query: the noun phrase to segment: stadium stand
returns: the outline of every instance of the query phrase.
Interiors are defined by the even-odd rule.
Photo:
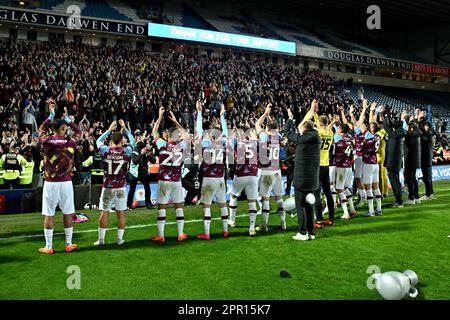
[[[399,114],[402,110],[407,110],[412,113],[417,107],[423,110],[427,110],[427,106],[431,106],[433,113],[433,121],[436,123],[438,119],[446,121],[450,120],[450,107],[449,103],[450,99],[450,94],[425,91],[420,91],[411,89],[387,87],[388,86],[375,86],[363,85],[364,97],[370,101],[375,101],[379,104],[389,106]],[[356,104],[358,90],[362,87],[358,86],[354,86],[348,89],[348,93]],[[450,132],[448,128],[446,132]]]
[[[125,15],[121,13],[116,9],[111,6],[106,2],[97,0],[93,1],[89,0],[86,0],[86,7],[81,11],[82,15],[117,20],[132,21],[132,19]]]
[[[217,31],[217,29],[211,24],[201,15],[196,12],[187,5],[183,5],[182,17],[181,21],[183,26],[188,27],[202,29]]]
[[[44,9],[51,10],[58,6],[59,5],[63,4],[67,0],[43,0],[41,3],[41,8]]]
[[[120,0],[107,1],[101,0],[42,0],[39,9],[52,10],[65,13],[68,5],[76,5],[80,7],[83,15],[102,18],[127,21],[144,22],[149,20],[160,23],[166,23],[181,26],[233,33],[253,35],[287,41],[292,41],[304,45],[346,51],[361,54],[379,56],[385,58],[397,59],[422,63],[432,63],[415,54],[403,52],[395,48],[387,47],[383,44],[373,43],[364,39],[349,39],[345,36],[324,26],[317,28],[307,25],[298,25],[294,26],[285,21],[280,22],[273,17],[266,17],[262,18],[257,14],[253,17],[236,10],[228,12],[224,9],[215,7],[211,4],[191,5],[174,2],[163,2],[153,1],[143,4],[132,3],[129,5]],[[8,1],[2,0],[0,4],[8,5]]]

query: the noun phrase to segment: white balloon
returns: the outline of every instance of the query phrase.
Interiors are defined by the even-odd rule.
[[[314,194],[310,193],[306,196],[306,202],[311,205],[315,204],[316,199],[315,198]]]
[[[415,287],[418,281],[417,275],[411,270],[408,270],[403,273],[392,271],[386,272],[382,274],[378,274],[374,275],[377,282],[376,288],[382,297],[387,300],[402,300],[407,294],[410,297],[414,298],[418,295],[418,291]]]
[[[295,202],[295,198],[294,197],[290,197],[284,201],[284,208],[286,212],[290,212],[295,210],[296,208]]]

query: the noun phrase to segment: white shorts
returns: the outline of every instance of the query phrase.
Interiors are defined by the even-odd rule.
[[[126,187],[120,188],[102,188],[102,190],[99,205],[99,209],[103,211],[110,211],[114,207],[116,211],[125,211],[127,208],[127,196]]]
[[[168,204],[171,197],[174,204],[179,203],[183,203],[184,201],[183,189],[181,181],[164,181],[158,180],[158,196],[157,198],[158,204]]]
[[[280,170],[274,171],[266,171],[262,170],[260,179],[259,184],[259,192],[261,197],[269,197],[271,196],[271,192],[273,192],[275,196],[281,196],[282,186],[281,172]]]
[[[363,180],[362,180],[364,185],[370,185],[373,183],[378,183],[379,181],[379,168],[378,164],[368,164],[364,163],[363,166],[362,172],[363,176],[362,175]]]
[[[75,213],[74,198],[73,188],[72,181],[58,182],[52,182],[44,181],[43,192],[42,215],[47,216],[54,216],[56,208],[58,205],[64,215],[67,215]]]
[[[200,202],[206,204],[211,204],[215,195],[217,203],[226,203],[226,194],[225,181],[223,177],[222,178],[204,177],[203,179],[201,191],[201,197]]]
[[[336,166],[329,166],[329,172],[330,184],[335,184],[336,178]]]
[[[335,186],[336,190],[343,190],[346,188],[351,189],[352,187],[353,181],[352,168],[341,168],[337,167],[336,170],[336,182]]]
[[[361,178],[363,173],[362,170],[363,165],[362,156],[357,156],[359,157],[356,157],[354,162],[355,174],[355,178]]]
[[[258,196],[258,177],[256,176],[235,176],[232,186],[231,191],[232,194],[238,197],[240,196],[244,189],[248,200],[257,200]]]

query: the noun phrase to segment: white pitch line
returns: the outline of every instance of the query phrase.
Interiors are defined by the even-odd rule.
[[[9,237],[7,238],[0,238],[0,241],[5,241],[10,240],[30,238],[37,238],[44,237],[44,236],[43,232],[39,234],[25,235]],[[157,226],[157,224],[143,224],[141,225],[136,225],[126,226],[126,229],[136,229]],[[98,229],[89,229],[87,230],[83,230],[75,231],[72,233],[76,234],[89,233],[98,232]],[[196,219],[194,220],[189,220],[185,221],[185,224],[190,223],[196,223],[201,222],[204,220],[202,219]],[[176,224],[176,221],[166,222],[166,225],[171,225]],[[237,215],[236,218],[247,217],[248,213],[243,215]],[[64,235],[64,232],[60,232],[58,233],[54,233],[54,236],[63,235]],[[107,228],[108,231],[113,230],[117,230],[117,227],[113,228]],[[221,220],[221,218],[213,218],[210,220]]]

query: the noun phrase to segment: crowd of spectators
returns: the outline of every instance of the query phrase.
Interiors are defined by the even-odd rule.
[[[222,103],[226,108],[229,128],[252,128],[268,101],[273,104],[272,113],[281,127],[287,117],[287,108],[291,108],[298,119],[305,114],[313,99],[317,99],[322,110],[330,117],[338,112],[339,105],[346,108],[355,102],[342,90],[344,81],[337,81],[318,71],[303,71],[293,67],[271,64],[261,60],[248,60],[229,53],[220,58],[197,54],[179,53],[156,54],[143,49],[135,49],[121,46],[109,47],[43,42],[13,42],[4,39],[0,43],[0,129],[1,135],[0,156],[6,148],[17,148],[21,152],[26,149],[37,164],[41,158],[37,133],[38,127],[48,115],[47,100],[53,97],[57,106],[57,117],[67,106],[70,115],[84,132],[78,143],[75,167],[78,171],[87,170],[80,164],[95,153],[95,141],[113,120],[124,119],[138,141],[151,146],[150,134],[160,106],[174,112],[182,125],[193,132],[195,116],[195,102],[200,99],[205,102],[204,115],[206,127],[218,117]],[[171,122],[165,118],[161,124],[162,129]]]

